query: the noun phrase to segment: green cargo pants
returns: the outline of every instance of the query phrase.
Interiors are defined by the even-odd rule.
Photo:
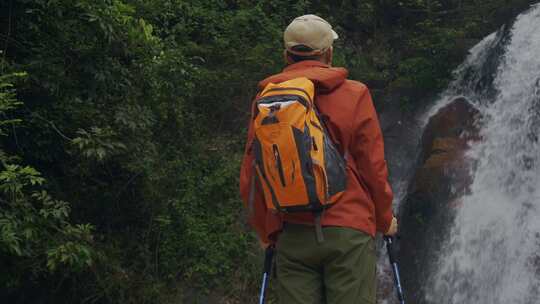
[[[302,225],[286,224],[277,242],[276,267],[276,273],[278,285],[278,294],[281,304],[374,304],[376,289],[376,258],[374,240],[370,235],[353,229],[341,227],[323,227],[324,241],[317,243],[314,227]]]

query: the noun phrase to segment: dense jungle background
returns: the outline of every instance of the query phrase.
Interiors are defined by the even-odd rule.
[[[536,1],[520,0],[366,0],[362,1],[210,0],[204,1],[156,0],[0,0],[0,303],[253,303],[258,290],[262,254],[255,237],[245,223],[238,192],[237,179],[251,100],[259,80],[282,69],[282,31],[294,17],[307,13],[318,14],[333,24],[341,39],[336,41],[334,65],[348,67],[351,77],[369,85],[380,113],[390,106],[406,113],[425,106],[452,79],[451,71],[462,61],[470,47]]]

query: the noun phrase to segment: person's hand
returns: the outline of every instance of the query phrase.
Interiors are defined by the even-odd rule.
[[[391,223],[391,224],[388,230],[385,234],[387,236],[392,236],[396,234],[398,229],[398,224],[397,220],[395,216],[393,216]]]
[[[265,242],[260,239],[259,238],[259,243],[262,249],[264,250],[268,249],[267,248],[270,244]]]

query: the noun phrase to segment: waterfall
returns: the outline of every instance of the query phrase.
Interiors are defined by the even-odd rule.
[[[540,303],[540,64],[540,5],[535,5],[528,11],[518,16],[513,24],[487,37],[471,50],[471,55],[457,71],[457,78],[442,96],[436,106],[427,114],[426,119],[457,96],[465,97],[482,112],[481,127],[481,141],[473,144],[466,156],[474,162],[471,174],[473,180],[469,192],[462,197],[462,204],[457,211],[448,235],[442,236],[443,244],[437,254],[436,260],[428,266],[428,279],[425,283],[425,303],[469,304],[496,304],[500,303],[525,304]]]

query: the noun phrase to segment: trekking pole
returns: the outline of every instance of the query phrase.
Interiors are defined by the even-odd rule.
[[[266,248],[265,253],[263,276],[260,293],[259,304],[264,304],[265,300],[265,294],[268,283],[268,278],[269,280],[271,270],[272,262],[274,251],[274,247],[275,246],[271,245]]]
[[[403,292],[400,280],[400,276],[397,262],[395,256],[395,254],[393,246],[393,240],[391,236],[383,236],[384,240],[386,244],[387,249],[390,263],[392,267],[394,280],[395,285],[398,299],[400,303],[401,304],[405,304]]]

